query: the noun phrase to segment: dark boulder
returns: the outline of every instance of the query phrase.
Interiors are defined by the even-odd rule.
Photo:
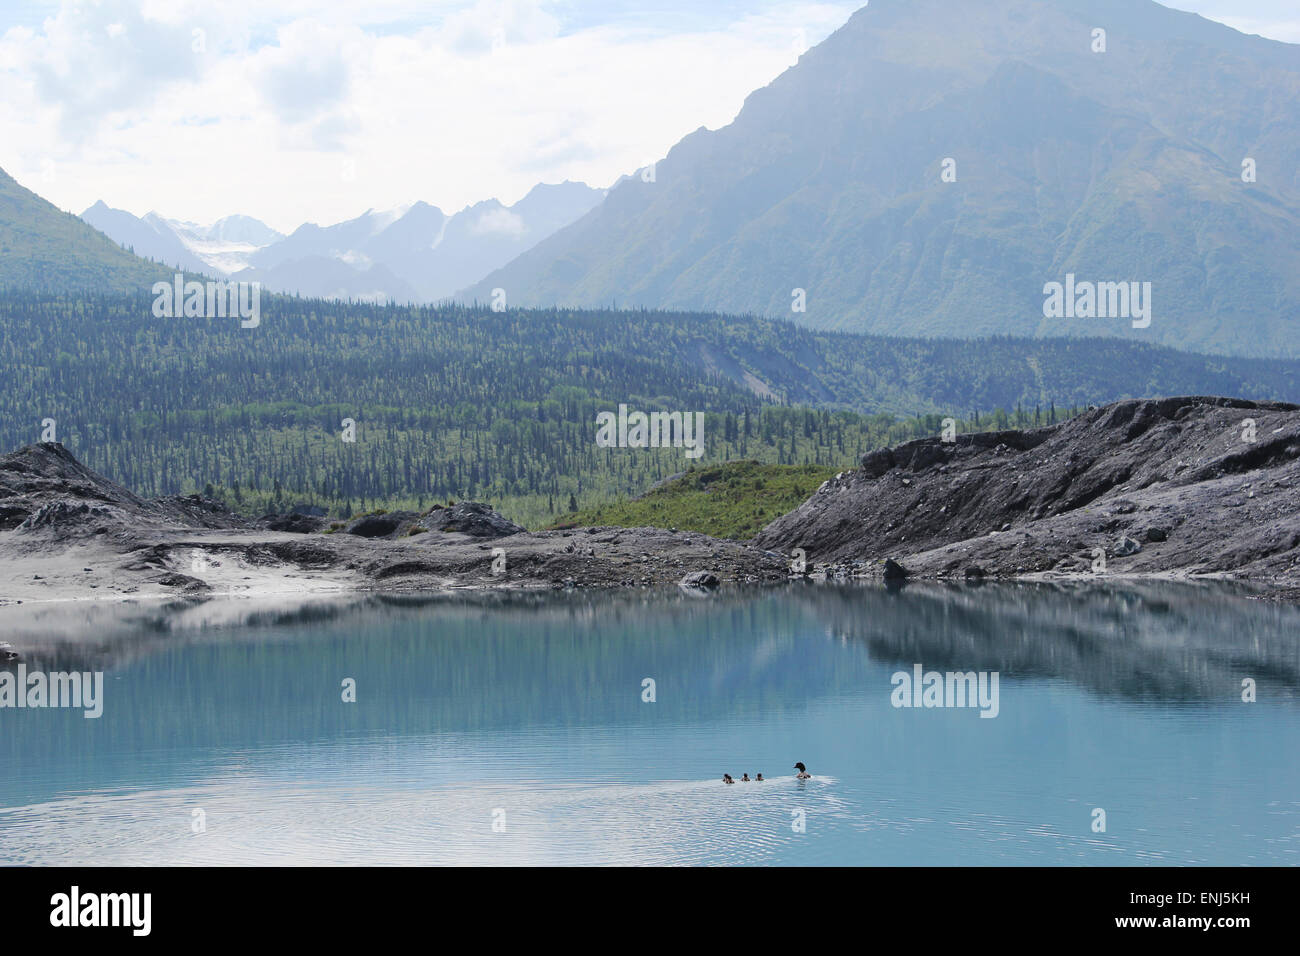
[[[174,588],[184,594],[204,594],[212,590],[209,584],[198,578],[178,572],[169,572],[158,578],[157,583],[165,587]]]
[[[900,581],[904,580],[908,577],[910,572],[902,565],[895,561],[891,558],[887,558],[884,563],[883,576],[885,581]]]
[[[396,511],[382,514],[365,515],[355,520],[344,529],[345,533],[366,538],[394,538],[415,524],[417,516],[413,511]]]
[[[1114,546],[1113,553],[1117,556],[1129,556],[1138,553],[1142,550],[1141,544],[1132,538],[1126,536],[1122,536]]]
[[[678,583],[680,587],[695,590],[712,590],[717,588],[720,582],[716,575],[708,571],[697,571],[686,574]]]
[[[448,507],[437,506],[418,519],[417,526],[428,531],[459,533],[481,539],[495,539],[525,532],[525,528],[507,519],[486,504],[465,501]]]
[[[259,521],[260,526],[272,531],[308,534],[322,530],[326,523],[325,517],[294,512],[289,514],[279,515],[267,515]]]

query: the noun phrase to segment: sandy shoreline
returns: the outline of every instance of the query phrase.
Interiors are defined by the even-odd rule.
[[[174,599],[178,597],[251,597],[472,589],[519,590],[589,587],[600,588],[674,584],[689,573],[703,570],[714,574],[720,582],[746,583],[782,581],[787,575],[787,562],[781,556],[699,534],[664,530],[595,528],[560,532],[523,533],[486,542],[455,533],[425,534],[393,541],[364,539],[355,536],[266,532],[190,531],[124,537],[104,536],[62,543],[36,538],[22,531],[0,532],[0,605]]]
[[[166,548],[171,557],[155,568],[132,567],[131,557],[102,546],[85,545],[15,554],[6,539],[13,533],[0,531],[0,616],[21,607],[34,608],[64,605],[161,604],[178,601],[219,600],[275,601],[384,594],[432,594],[481,591],[518,592],[579,588],[660,587],[675,584],[693,563],[708,565],[710,554],[701,554],[695,563],[683,557],[644,561],[626,554],[622,563],[588,554],[574,558],[581,544],[611,537],[611,528],[562,533],[568,538],[559,548],[550,537],[540,541],[521,535],[495,545],[524,563],[513,573],[493,574],[490,557],[466,553],[467,542],[444,542],[442,547],[393,548],[393,542],[381,551],[387,567],[407,565],[407,570],[381,581],[352,567],[312,569],[286,561],[271,564],[247,558],[250,553],[303,536],[218,534],[206,539],[191,535],[170,544],[151,542],[148,549]],[[995,583],[1122,585],[1162,582],[1236,585],[1260,600],[1300,602],[1300,590],[1288,581],[1261,580],[1222,572],[1199,573],[1185,569],[1099,574],[1084,572],[1035,572],[968,580],[957,575],[926,573],[909,576],[905,583],[959,583],[975,587],[984,580]],[[765,559],[751,574],[721,572],[721,582],[772,586],[796,579],[781,556],[756,552]],[[814,581],[881,582],[881,568],[814,567],[807,578]],[[740,554],[754,551],[731,542],[719,543],[702,537],[698,545],[728,544]],[[637,539],[658,533],[660,529],[638,529]],[[538,565],[552,569],[548,575],[537,574]],[[480,545],[470,543],[467,548],[478,553]],[[557,569],[572,573],[556,578]]]

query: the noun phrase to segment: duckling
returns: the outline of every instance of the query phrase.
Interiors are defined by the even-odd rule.
[[[801,762],[797,762],[794,766],[799,772],[796,776],[796,779],[802,780],[811,779],[812,775],[807,772],[805,765]]]
[[[729,775],[731,774],[724,773],[722,780],[725,784],[734,784],[736,781]]]
[[[741,782],[751,782],[751,780],[746,772],[742,774]]]

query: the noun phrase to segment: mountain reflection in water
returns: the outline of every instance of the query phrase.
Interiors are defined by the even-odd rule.
[[[1298,862],[1296,743],[1300,743],[1300,611],[1204,584],[908,586],[900,589],[802,584],[767,590],[725,590],[703,600],[676,591],[375,595],[283,604],[231,600],[129,605],[24,606],[4,609],[6,634],[30,671],[105,670],[104,716],[85,721],[77,711],[0,711],[0,862],[810,862],[817,863]],[[921,664],[926,670],[1000,673],[999,717],[981,721],[973,711],[896,709],[890,705],[891,674]],[[721,785],[723,771],[771,777],[766,784]],[[1105,806],[1112,822],[1105,834],[1091,832],[1089,810]],[[190,812],[201,804],[211,823],[202,835],[190,832]],[[807,761],[815,780],[801,785],[791,778],[793,761]],[[808,832],[792,832],[790,810],[808,813]],[[512,821],[503,835],[489,828],[497,807]],[[1246,678],[1256,682],[1257,704],[1240,700]],[[342,702],[341,684],[355,680],[357,703]],[[645,679],[654,680],[655,702],[642,700]]]

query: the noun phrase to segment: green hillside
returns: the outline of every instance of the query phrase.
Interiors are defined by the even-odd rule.
[[[753,537],[762,527],[801,504],[825,481],[837,473],[835,468],[810,465],[767,465],[752,460],[727,463],[691,470],[654,488],[641,497],[581,510],[550,526],[557,529],[586,526],[657,527],[696,531],[714,536],[741,540]]]
[[[156,280],[170,276],[170,271],[131,254],[72,214],[62,212],[0,170],[0,288],[69,292],[103,293],[108,292],[138,293],[147,291]]]

